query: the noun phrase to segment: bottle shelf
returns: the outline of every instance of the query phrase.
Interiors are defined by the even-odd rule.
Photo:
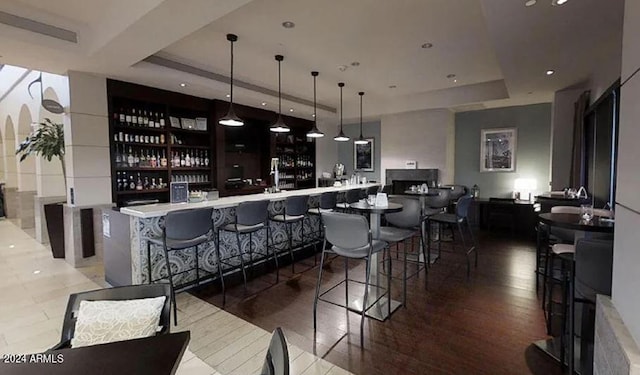
[[[170,148],[185,149],[197,149],[210,150],[211,148],[210,146],[192,145],[186,145],[172,144],[171,143]]]
[[[158,148],[165,148],[168,146],[165,144],[148,143],[132,142],[123,142],[117,141],[119,142],[114,142],[118,147],[119,145],[132,146],[151,147]]]
[[[127,131],[142,131],[158,133],[166,133],[166,127],[164,128],[153,128],[141,126],[135,126],[117,125],[118,124],[114,125],[114,129],[118,130]]]
[[[161,168],[155,167],[116,167],[115,169],[118,171],[168,171],[168,167],[159,167]]]
[[[208,167],[172,167],[171,170],[174,171],[209,171],[213,168],[210,166]]]
[[[188,129],[176,128],[170,127],[169,130],[171,132],[178,133],[182,133],[201,134],[209,134],[209,132],[207,131],[200,130]]]
[[[143,194],[161,193],[165,193],[169,191],[169,189],[165,188],[161,189],[155,189],[137,190],[133,190],[117,191],[116,194],[119,195]]]

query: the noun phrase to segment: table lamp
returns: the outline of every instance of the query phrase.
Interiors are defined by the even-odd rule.
[[[533,191],[537,189],[537,180],[530,178],[516,178],[514,184],[514,190],[516,194],[516,198],[519,194],[520,199],[525,199],[531,201],[533,197]]]

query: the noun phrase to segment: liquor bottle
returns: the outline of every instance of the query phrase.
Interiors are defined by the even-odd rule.
[[[139,109],[138,112],[138,126],[143,127],[145,126],[144,122],[143,113],[142,115],[142,110]]]
[[[167,160],[165,155],[165,151],[163,149],[162,151],[162,157],[160,161],[160,166],[163,168],[167,167]]]
[[[133,167],[135,162],[135,159],[133,154],[132,149],[133,148],[129,147],[129,152],[127,158],[127,163],[129,167]]]
[[[143,123],[145,127],[150,127],[149,122],[150,124],[149,117],[147,116],[147,112],[145,109],[143,116]]]
[[[129,110],[126,114],[125,118],[126,122],[126,126],[132,126],[132,117],[130,112]]]
[[[165,127],[165,123],[164,114],[162,113],[160,113],[160,118],[159,120],[160,128],[164,128]]]
[[[189,151],[188,150],[185,158],[185,167],[191,167],[191,159]]]
[[[155,120],[153,112],[150,111],[149,113],[148,122],[148,127],[150,128],[154,128],[156,127]]]
[[[120,166],[122,162],[122,156],[119,149],[118,145],[116,143],[116,149],[115,151],[116,155],[115,160],[116,166]]]
[[[140,141],[140,137],[137,133],[134,137],[134,140],[133,141],[137,143],[141,142]]]
[[[132,109],[131,122],[131,126],[136,127],[138,126],[138,119],[137,114],[135,109]]]
[[[148,190],[150,187],[150,183],[148,177],[149,176],[145,176],[143,186],[144,190]]]
[[[140,155],[140,157],[138,165],[140,167],[146,167],[148,166],[147,159],[143,150],[141,150]]]
[[[124,135],[122,131],[121,130],[118,134],[118,140],[119,142],[123,142],[124,140]]]
[[[114,142],[118,142],[118,134],[114,132],[113,136],[114,138]]]
[[[142,180],[139,172],[137,175],[137,181],[135,186],[135,190],[139,190],[138,191],[143,189],[143,185]]]
[[[208,167],[209,166],[209,162],[208,151],[204,150],[206,151],[204,151],[205,155],[204,163],[205,167]]]
[[[151,189],[157,189],[158,187],[156,183],[156,179],[154,178],[152,178],[151,181]]]
[[[120,108],[119,117],[119,125],[122,126],[126,125],[126,116],[122,107]]]
[[[184,153],[185,152],[181,153],[180,158],[180,164],[178,164],[182,167],[184,167],[186,164],[185,155],[184,157]]]
[[[134,191],[132,190],[136,190],[136,184],[134,180],[134,176],[132,175],[130,175],[129,178],[129,190]]]
[[[160,144],[164,144],[165,142],[165,138],[164,134],[161,134],[160,137]]]
[[[160,188],[164,188],[165,186],[164,182],[163,184],[163,180],[164,179],[160,178],[159,179],[158,187]]]
[[[157,166],[157,159],[154,151],[151,156],[150,161],[150,165],[152,168],[156,168]]]
[[[137,152],[138,151],[134,152],[134,166],[139,167],[140,165],[140,159],[137,153]]]
[[[196,149],[195,154],[194,160],[193,162],[195,167],[200,167],[200,160],[199,153]]]

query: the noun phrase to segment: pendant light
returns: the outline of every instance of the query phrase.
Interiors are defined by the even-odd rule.
[[[367,144],[368,142],[363,136],[362,114],[362,101],[364,93],[365,92],[359,92],[360,100],[360,135],[358,139],[354,141],[355,144],[360,145]]]
[[[219,124],[226,126],[235,127],[239,127],[244,125],[244,123],[235,113],[233,106],[233,92],[234,54],[233,45],[237,40],[237,35],[233,34],[227,34],[227,39],[230,43],[231,47],[230,49],[231,61],[230,84],[230,98],[229,109],[226,115],[219,120]]]
[[[278,106],[278,117],[275,123],[271,125],[269,131],[277,133],[285,133],[290,131],[290,128],[285,124],[281,114],[281,63],[284,58],[282,55],[276,55],[275,58],[278,63],[278,101],[279,99]]]
[[[316,71],[312,71],[311,74],[313,77],[314,100],[314,115],[313,113],[314,121],[313,128],[305,135],[308,137],[313,138],[317,138],[324,137],[324,133],[323,133],[317,128],[317,124],[316,101],[316,77],[320,74]]]
[[[344,85],[346,85],[342,82],[338,83],[338,85],[340,88],[340,130],[339,134],[335,137],[334,136],[334,140],[340,142],[344,142],[349,141],[350,138],[345,135],[343,131],[343,96],[342,94]]]

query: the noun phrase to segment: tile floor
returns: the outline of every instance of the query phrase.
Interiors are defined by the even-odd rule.
[[[45,350],[59,341],[63,317],[69,294],[108,286],[104,280],[102,266],[97,266],[75,269],[61,259],[53,259],[49,248],[38,243],[28,234],[9,221],[0,219],[0,294],[3,302],[0,306],[0,353],[33,353]],[[270,333],[207,303],[187,293],[181,293],[177,296],[179,325],[171,331],[191,330],[191,340],[177,374],[202,375],[246,375],[259,373],[270,339]],[[291,374],[312,375],[341,375],[350,373],[290,344]]]

